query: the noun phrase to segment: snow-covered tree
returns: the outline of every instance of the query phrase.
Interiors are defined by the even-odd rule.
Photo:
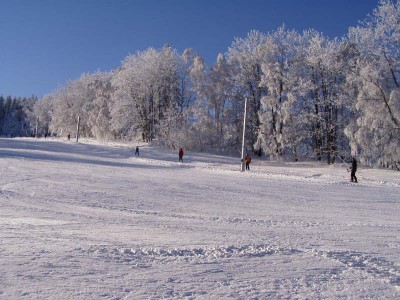
[[[50,134],[49,130],[51,122],[52,111],[54,102],[52,95],[46,95],[36,102],[31,111],[25,108],[27,112],[29,118],[31,130],[35,127],[37,122],[38,134]]]
[[[186,147],[202,151],[206,148],[212,147],[211,137],[210,133],[212,129],[211,121],[209,117],[208,106],[208,98],[204,95],[207,88],[207,74],[205,61],[202,57],[197,55],[194,58],[192,66],[190,67],[189,74],[193,84],[193,89],[196,93],[197,96],[193,106],[189,109],[188,113],[190,129],[187,136],[188,141]]]
[[[67,135],[69,134],[73,136],[76,132],[78,117],[81,119],[80,135],[89,137],[93,136],[89,123],[90,117],[93,111],[93,103],[96,98],[96,86],[92,83],[96,81],[96,77],[101,75],[95,74],[82,74],[79,79],[68,82],[66,86],[57,91],[51,95],[54,100],[52,114],[52,120],[50,126],[50,131],[62,135]]]
[[[94,96],[92,103],[91,101],[90,110],[86,123],[92,134],[95,138],[102,140],[106,140],[113,139],[113,136],[111,128],[111,117],[110,113],[111,97],[112,90],[111,85],[111,74],[107,73],[96,72],[96,73],[92,75],[89,84],[89,88],[93,90]]]
[[[115,73],[111,81],[114,91],[112,98],[112,104],[111,113],[113,130],[122,137],[138,137],[141,135],[146,140],[150,140],[157,135],[157,128],[161,119],[164,117],[165,112],[169,110],[170,106],[177,105],[178,84],[176,52],[166,45],[161,51],[151,48],[144,52],[128,56],[124,61],[122,66]]]
[[[271,157],[276,158],[283,155],[287,152],[295,154],[299,135],[293,132],[298,129],[295,119],[296,117],[295,105],[296,99],[293,95],[293,90],[297,81],[297,75],[295,71],[298,47],[300,38],[299,34],[294,31],[287,31],[283,25],[275,32],[268,34],[265,42],[261,46],[261,50],[265,59],[262,64],[262,75],[260,85],[269,92],[261,98],[262,109],[259,112],[261,125],[258,134],[258,140],[255,146],[260,152],[262,150]]]
[[[310,148],[313,156],[320,160],[324,157],[328,163],[333,163],[337,155],[346,147],[343,143],[343,133],[338,130],[343,127],[342,123],[347,122],[344,116],[346,112],[343,108],[348,97],[345,78],[345,72],[347,69],[347,61],[345,44],[336,39],[330,41],[320,33],[313,30],[309,30],[304,32],[297,50],[296,66],[295,71],[296,82],[292,87],[290,94],[298,102],[294,105],[297,107],[296,118],[297,133],[301,136],[301,142],[300,147],[307,152]]]
[[[196,120],[194,124],[194,128],[197,134],[195,135],[201,137],[201,149],[208,144],[208,147],[222,149],[227,146],[232,146],[231,140],[226,134],[226,130],[230,125],[231,121],[228,117],[230,116],[228,110],[232,108],[231,103],[230,95],[232,88],[229,67],[223,55],[219,54],[216,63],[207,72],[205,69],[204,60],[197,58],[191,72],[198,95],[197,103],[193,108]]]
[[[387,0],[381,0],[378,6],[370,17],[365,20],[357,27],[349,29],[349,38],[356,46],[360,55],[353,72],[348,75],[348,80],[358,92],[354,105],[355,116],[353,122],[347,127],[346,132],[351,140],[353,154],[358,154],[365,163],[372,164],[377,163],[382,166],[400,168],[400,99],[399,95],[400,85],[400,1],[394,2]]]
[[[178,64],[179,88],[178,92],[177,101],[179,112],[181,113],[189,109],[196,99],[196,91],[193,80],[191,76],[191,70],[193,67],[195,59],[201,57],[195,53],[193,49],[188,48],[184,50],[183,54],[178,58]]]
[[[236,38],[228,50],[227,57],[231,72],[234,85],[233,88],[232,95],[237,95],[233,97],[241,96],[243,105],[244,107],[244,97],[248,97],[248,128],[247,132],[248,144],[253,150],[257,139],[260,123],[259,116],[259,112],[261,108],[261,98],[266,95],[267,89],[260,85],[262,74],[262,69],[261,67],[264,61],[263,51],[261,49],[261,45],[265,43],[266,39],[266,35],[258,31],[252,30],[247,36],[246,38]]]

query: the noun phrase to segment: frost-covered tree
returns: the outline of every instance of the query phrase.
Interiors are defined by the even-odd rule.
[[[263,149],[265,153],[274,158],[281,156],[288,152],[296,155],[296,150],[298,143],[299,132],[294,132],[299,129],[298,125],[295,121],[297,111],[295,111],[295,104],[296,99],[293,95],[293,90],[297,82],[296,63],[298,56],[298,46],[300,38],[299,34],[294,31],[287,31],[284,26],[276,31],[267,35],[266,41],[261,46],[264,58],[262,65],[262,69],[261,86],[267,89],[268,93],[261,98],[262,109],[259,112],[261,125],[258,134],[258,140],[255,146],[258,150]]]
[[[177,105],[178,83],[176,52],[166,45],[162,50],[158,51],[155,49],[151,48],[144,52],[128,56],[124,61],[122,66],[115,73],[111,81],[114,91],[112,97],[112,102],[111,113],[113,130],[122,137],[138,137],[141,135],[146,140],[152,140],[157,134],[158,128],[160,120],[164,118],[165,112],[169,110],[171,106]]]
[[[38,134],[42,135],[50,133],[50,129],[52,110],[54,104],[52,95],[46,95],[39,100],[35,102],[34,106],[30,110],[25,106],[25,110],[28,117],[31,131],[37,126]]]
[[[183,102],[186,107],[191,103],[190,95],[185,95],[180,92],[180,87],[179,83],[183,81],[180,78],[181,73],[179,73],[179,63],[181,60],[182,56],[179,56],[176,50],[171,48],[169,45],[165,45],[160,52],[160,56],[156,81],[156,103],[157,107],[155,109],[156,113],[155,117],[156,121],[156,126],[154,129],[154,137],[159,137],[160,128],[162,128],[161,121],[165,119],[167,113],[176,112],[177,119],[182,112],[179,108],[180,103],[179,95],[183,95],[187,97]]]
[[[36,126],[37,116],[33,116],[32,112],[34,111],[36,106],[39,101],[39,100],[36,96],[32,95],[32,96],[24,100],[22,105],[23,107],[23,122],[21,125],[21,135],[23,136],[27,136],[33,133],[34,129],[35,124]],[[47,127],[45,128],[48,128],[48,124],[46,125]],[[45,133],[43,132],[45,131],[41,132],[39,133]]]
[[[365,20],[357,27],[349,29],[349,38],[356,46],[360,54],[353,72],[348,75],[347,79],[354,87],[358,93],[353,105],[355,113],[354,120],[347,128],[346,132],[350,139],[353,153],[358,154],[365,163],[372,164],[378,164],[382,166],[400,168],[400,73],[400,1],[394,2],[387,0],[381,0],[379,6],[375,9],[370,17]]]
[[[193,130],[193,108],[198,98],[198,84],[204,80],[204,62],[202,58],[191,49],[185,49],[182,55],[176,56],[177,74],[176,72],[178,85],[177,84],[175,99],[172,97],[169,107],[166,109],[159,121],[158,132],[157,136],[163,143],[171,148],[177,149],[180,147],[195,149],[198,139]]]
[[[260,46],[266,42],[266,35],[258,31],[253,30],[248,34],[246,38],[236,38],[228,50],[227,57],[231,72],[234,85],[232,93],[236,99],[238,96],[242,97],[242,102],[244,107],[244,97],[248,97],[248,133],[247,137],[249,146],[253,149],[257,139],[260,123],[259,116],[259,112],[261,108],[261,98],[266,95],[267,90],[261,85],[262,69],[261,67],[264,61],[264,56]]]
[[[187,111],[189,109],[196,99],[196,91],[193,80],[191,76],[191,69],[193,68],[194,62],[196,58],[201,57],[195,53],[193,49],[188,48],[184,50],[183,54],[178,58],[178,64],[179,88],[177,97],[177,101],[179,112],[182,113],[186,110]]]
[[[82,74],[78,79],[70,81],[65,86],[54,92],[43,97],[28,114],[30,117],[31,123],[35,123],[39,116],[39,133],[50,133],[65,136],[69,134],[73,136],[76,134],[78,117],[80,118],[80,136],[93,137],[100,139],[111,138],[109,119],[109,96],[111,92],[110,83],[110,74],[99,72],[92,74]]]
[[[142,67],[139,59],[139,55],[131,55],[125,58],[123,65],[114,72],[111,82],[113,90],[112,98],[112,104],[110,110],[112,120],[111,125],[112,129],[115,133],[117,138],[130,137],[134,137],[138,135],[138,131],[145,129],[145,121],[148,115],[146,108],[142,103],[145,98],[145,94],[142,90],[139,74]]]
[[[110,113],[111,97],[112,90],[111,83],[111,75],[107,73],[96,72],[96,73],[92,75],[89,84],[89,88],[94,91],[94,96],[93,100],[90,105],[90,111],[88,117],[86,121],[87,125],[90,130],[91,134],[96,138],[102,140],[106,140],[113,139],[113,134],[111,128],[111,117]]]
[[[342,54],[346,53],[342,47],[341,42],[336,39],[329,40],[321,34],[313,30],[309,30],[304,33],[303,37],[304,41],[303,46],[300,50],[304,64],[299,68],[301,80],[297,89],[299,94],[304,102],[304,111],[302,115],[304,122],[303,137],[307,139],[315,157],[319,160],[326,156],[328,163],[333,163],[339,151],[343,145],[338,142],[343,140],[342,135],[339,131],[339,122],[347,122],[342,118],[344,113],[343,106],[348,96],[345,83],[345,72],[347,64],[347,58]]]
[[[96,98],[96,87],[93,83],[99,75],[83,74],[79,79],[68,82],[66,86],[52,94],[53,100],[52,120],[50,126],[50,131],[62,135],[67,135],[69,134],[73,136],[76,132],[78,117],[80,118],[80,135],[83,136],[89,137],[93,136],[91,130],[89,122],[93,109],[93,103]]]
[[[232,108],[230,96],[232,88],[232,83],[230,79],[230,72],[229,67],[223,55],[219,54],[216,63],[207,72],[205,69],[204,61],[198,57],[191,71],[197,92],[199,97],[197,102],[193,109],[196,116],[194,126],[195,131],[197,132],[196,136],[201,136],[201,148],[207,145],[210,147],[222,149],[227,146],[232,146],[232,139],[226,134],[231,122],[229,119],[230,114],[228,111]]]
[[[212,126],[208,111],[208,98],[204,95],[207,88],[207,78],[205,61],[201,56],[195,56],[190,71],[190,77],[193,82],[193,88],[197,95],[196,100],[192,107],[190,108],[188,117],[189,117],[190,132],[188,132],[188,142],[186,146],[192,149],[196,149],[202,151],[206,148],[212,147],[211,137]]]
[[[271,157],[276,158],[286,155],[292,155],[295,159],[312,154],[318,159],[326,158],[329,163],[334,162],[335,157],[347,148],[347,140],[344,136],[343,129],[348,121],[346,114],[345,103],[348,97],[345,75],[348,69],[349,51],[346,43],[336,40],[329,40],[321,34],[313,30],[306,31],[301,35],[294,31],[289,31],[282,27],[275,32],[268,34],[265,42],[261,47],[264,57],[261,86],[267,90],[266,95],[261,99],[262,107],[260,114],[261,125],[256,148],[263,148],[265,153]]]
[[[230,144],[225,132],[226,128],[231,121],[228,117],[230,115],[226,112],[230,109],[232,82],[230,79],[230,68],[222,54],[219,53],[216,64],[212,66],[209,75],[208,91],[205,94],[208,99],[208,110],[213,119],[215,141],[218,146],[222,147]]]

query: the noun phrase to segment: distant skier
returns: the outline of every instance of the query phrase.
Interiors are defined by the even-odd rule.
[[[70,134],[68,134],[67,139],[70,140]]]
[[[353,182],[358,183],[356,175],[355,176],[357,169],[357,161],[355,157],[353,157],[352,160],[351,169],[350,167],[351,173],[351,182]]]
[[[250,170],[249,166],[251,162],[251,158],[249,154],[246,154],[245,161],[246,166],[246,170]]]
[[[184,153],[183,148],[180,148],[178,153],[179,157],[179,162],[183,162],[183,157]]]
[[[135,152],[135,157],[136,155],[139,156],[139,148],[137,145]]]

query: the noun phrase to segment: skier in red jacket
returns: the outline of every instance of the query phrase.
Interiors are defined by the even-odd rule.
[[[183,158],[184,152],[182,148],[180,148],[179,151],[178,155],[179,153],[179,162],[183,162]]]

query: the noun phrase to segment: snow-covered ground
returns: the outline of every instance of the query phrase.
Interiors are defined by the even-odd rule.
[[[0,299],[158,299],[162,298],[235,299],[336,299],[400,299],[400,172],[361,168],[358,173],[359,184],[349,184],[345,165],[330,166],[313,162],[275,163],[253,158],[250,172],[239,172],[238,158],[225,157],[201,153],[186,153],[183,164],[178,162],[177,153],[164,149],[142,145],[139,158],[134,156],[134,145],[37,139],[2,139],[0,144]]]

